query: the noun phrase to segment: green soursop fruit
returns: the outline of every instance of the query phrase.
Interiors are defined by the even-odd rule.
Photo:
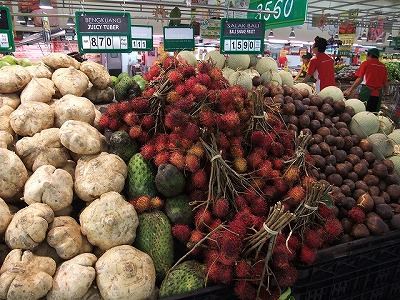
[[[129,74],[127,72],[123,72],[121,73],[117,76],[118,80],[120,80],[124,77],[129,77]]]
[[[115,99],[118,101],[128,100],[136,97],[140,96],[141,92],[140,86],[137,83],[132,77],[128,76],[123,76],[120,80],[115,86],[114,88],[115,92]]]
[[[166,274],[173,264],[174,260],[174,250],[173,237],[171,231],[171,225],[167,216],[161,211],[154,210],[154,211],[144,213],[139,215],[139,225],[136,232],[136,237],[134,243],[134,247],[148,254],[153,260],[156,272],[156,281],[161,283]]]
[[[163,209],[165,213],[173,224],[182,224],[191,225],[193,222],[193,209],[189,202],[189,198],[186,194],[182,194],[175,197],[169,198],[166,199]]]
[[[170,164],[161,164],[158,168],[157,173],[155,179],[155,184],[158,190],[163,196],[168,197],[173,197],[178,195],[182,193],[185,187],[185,178],[182,172],[175,167],[174,165]]]
[[[139,144],[125,131],[121,130],[117,131],[111,133],[108,144],[109,148],[109,153],[115,154],[119,156],[127,163],[128,163],[131,157],[139,151]]]
[[[161,284],[159,292],[159,298],[163,298],[171,296],[185,293],[194,291],[205,287],[205,283],[206,269],[204,265],[194,260],[188,260],[190,261],[185,261],[177,265],[165,278]]]
[[[140,196],[145,195],[152,197],[156,196],[157,192],[156,187],[154,181],[156,172],[155,168],[150,162],[144,159],[140,153],[135,153],[130,159],[128,165],[128,171],[127,178],[125,182],[125,194],[128,199],[134,199]]]

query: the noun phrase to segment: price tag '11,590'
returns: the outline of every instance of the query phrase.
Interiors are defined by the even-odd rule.
[[[132,52],[131,35],[131,25],[130,14],[127,12],[91,12],[75,11],[78,43],[79,51],[83,53],[109,53],[116,52],[121,53]]]

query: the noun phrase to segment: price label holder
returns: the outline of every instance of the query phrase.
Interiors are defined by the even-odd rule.
[[[99,12],[75,11],[76,21],[76,26],[79,52],[84,53],[128,53],[132,52],[131,33],[131,21],[129,12]]]
[[[0,52],[14,52],[15,50],[15,46],[13,33],[12,28],[12,23],[11,14],[9,8],[4,6],[0,6]]]
[[[152,51],[153,49],[153,26],[135,25],[134,24],[131,28],[132,42],[132,50],[135,51]]]
[[[265,21],[261,20],[255,20],[231,18],[221,18],[220,49],[220,53],[225,54],[259,54],[264,52]]]
[[[173,27],[163,26],[163,33],[164,51],[179,51],[183,50],[194,51],[195,47],[194,32],[194,27],[187,27],[181,26],[177,27]]]
[[[249,19],[264,20],[266,23],[266,28],[278,28],[290,26],[301,25],[305,22],[307,15],[307,0],[251,0],[249,5],[249,9],[260,11],[256,13],[252,12],[248,12],[247,17]],[[267,10],[276,12],[274,14],[261,13],[264,11],[269,11]]]

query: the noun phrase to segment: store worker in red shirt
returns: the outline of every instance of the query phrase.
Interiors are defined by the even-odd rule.
[[[372,112],[378,112],[380,109],[383,92],[387,87],[388,83],[388,74],[387,69],[384,64],[379,61],[379,57],[380,53],[377,48],[372,48],[367,51],[367,60],[362,63],[358,69],[355,74],[357,78],[354,82],[351,87],[347,89],[344,93],[345,96],[349,96],[358,85],[362,84],[358,98],[362,101],[366,103],[366,110]]]
[[[315,55],[310,61],[308,68],[307,74],[303,81],[305,83],[309,81],[313,75],[315,81],[315,85],[316,93],[318,93],[324,88],[328,86],[335,86],[335,82],[334,61],[329,55],[325,54],[325,52],[327,45],[327,40],[323,38],[317,36],[312,47],[312,51]]]

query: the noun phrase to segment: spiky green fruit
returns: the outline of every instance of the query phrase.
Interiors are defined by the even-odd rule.
[[[166,198],[163,210],[173,224],[182,224],[191,225],[193,222],[193,207],[189,203],[189,198],[186,194],[182,194],[175,197],[170,198]]]
[[[148,161],[144,159],[140,153],[135,153],[130,159],[128,165],[128,172],[125,187],[125,193],[128,199],[134,199],[140,196],[145,195],[152,197],[156,196],[157,192],[156,187],[154,182],[155,176],[156,171],[154,166]]]

